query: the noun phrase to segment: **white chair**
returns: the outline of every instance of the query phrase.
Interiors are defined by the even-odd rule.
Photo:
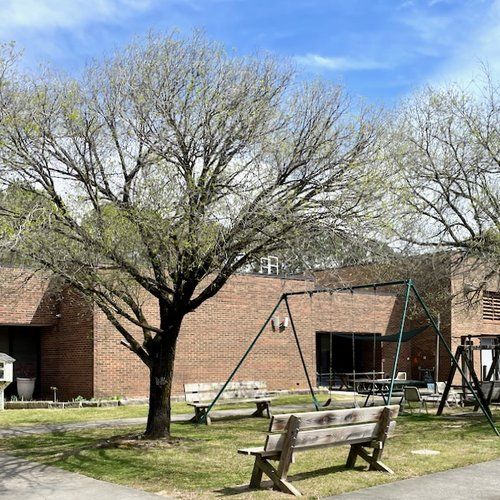
[[[428,415],[428,410],[427,403],[420,393],[417,387],[411,386],[405,386],[404,389],[404,401],[407,405],[410,410],[410,413],[414,413],[413,412],[412,402],[418,404],[419,409],[419,413],[421,413],[423,407]]]
[[[450,407],[450,403],[455,404],[453,405],[457,406],[461,405],[461,400],[459,394],[452,388],[451,387],[447,398],[446,405]],[[440,397],[439,396],[439,401],[440,401],[443,394],[446,386],[446,382],[437,382],[436,385],[437,393]]]

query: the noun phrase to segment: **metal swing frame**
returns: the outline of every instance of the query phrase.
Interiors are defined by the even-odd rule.
[[[376,289],[382,287],[405,286],[404,302],[392,372],[387,404],[391,405],[395,379],[401,350],[401,346],[411,293],[420,305],[437,337],[452,360],[452,368],[457,370],[462,376],[477,405],[482,411],[496,435],[500,438],[500,433],[493,420],[487,402],[479,396],[462,369],[445,339],[435,318],[431,315],[427,305],[419,293],[412,279],[401,280],[333,288],[325,288],[283,293],[255,337],[246,350],[206,411],[204,419],[215,405],[222,394],[258,341],[280,306],[284,303],[288,314],[293,335],[315,409],[319,411],[321,406],[316,397],[307,368],[294,321],[289,301],[289,297],[309,295],[311,297],[316,294],[348,291],[352,293],[356,290],[367,289]]]

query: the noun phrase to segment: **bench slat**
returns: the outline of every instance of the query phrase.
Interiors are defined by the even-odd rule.
[[[238,382],[230,382],[226,387],[223,393],[221,394],[220,399],[224,400],[231,399],[240,399],[245,398],[247,399],[264,398],[268,396],[267,385],[264,381],[240,381]],[[220,390],[224,385],[223,383],[192,383],[184,385],[185,399],[187,403],[202,402],[208,402],[213,400],[218,394]]]
[[[212,383],[190,383],[184,384],[184,388],[186,392],[195,392],[218,391],[225,384],[220,382],[214,382]],[[238,381],[228,383],[226,389],[230,390],[233,389],[253,388],[260,389],[267,389],[267,384],[263,381]]]
[[[377,438],[379,425],[378,423],[369,423],[348,426],[302,431],[298,432],[293,448],[297,451],[331,445],[329,446],[362,443]],[[269,434],[266,440],[265,449],[267,453],[281,451],[285,438],[285,434]],[[390,422],[388,437],[393,434],[396,422],[394,421]]]
[[[334,410],[315,412],[311,412],[296,414],[301,419],[300,430],[313,428],[347,424],[361,423],[378,421],[385,407],[381,406],[379,407],[355,408],[340,410]],[[269,432],[282,432],[286,427],[289,419],[292,414],[280,414],[272,417],[270,425]],[[389,406],[391,412],[390,416],[391,420],[396,418],[399,412],[399,404]]]
[[[265,457],[269,458],[272,457],[279,457],[279,452],[275,452],[271,451],[269,452],[265,451],[263,447],[250,447],[252,448],[248,448],[238,449],[238,453],[245,455],[249,455]]]
[[[231,400],[218,400],[215,405],[224,404],[230,404],[251,403],[270,402],[276,398],[266,397],[260,398],[237,399]],[[212,399],[207,401],[202,401],[186,402],[190,406],[202,408],[204,407],[206,408],[210,406]]]
[[[260,390],[232,390],[230,391],[224,391],[221,395],[219,399],[222,400],[233,399],[252,398],[252,399],[268,397],[268,392]],[[211,401],[217,396],[218,392],[204,392],[202,393],[197,393],[185,394],[185,398],[187,402],[200,402]]]

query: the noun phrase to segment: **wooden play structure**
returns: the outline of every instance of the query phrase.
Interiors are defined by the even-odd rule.
[[[493,346],[477,345],[473,345],[472,339],[479,336],[468,335],[464,343],[456,348],[455,359],[458,361],[451,368],[437,413],[439,416],[443,412],[448,396],[454,387],[454,381],[459,364],[463,365],[465,369],[460,371],[461,379],[461,383],[459,387],[463,394],[465,403],[469,402],[474,405],[474,411],[477,411],[480,407],[484,408],[490,417],[492,418],[490,407],[491,403],[500,401],[500,381],[495,381],[495,375],[498,375],[500,360],[500,336],[493,338],[495,342]],[[492,362],[487,372],[481,381],[476,371],[475,364],[474,353],[492,349],[493,353]],[[477,397],[474,397],[469,390],[469,386],[473,387]]]

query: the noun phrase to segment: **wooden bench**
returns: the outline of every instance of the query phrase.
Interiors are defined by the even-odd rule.
[[[266,415],[271,419],[271,410],[270,405],[273,398],[269,396],[266,383],[262,381],[242,381],[238,382],[230,382],[225,389],[216,403],[216,405],[243,403],[256,403],[256,410],[251,416],[262,417]],[[195,416],[190,420],[197,423],[203,422],[210,426],[211,420],[206,411],[224,384],[222,383],[191,383],[184,385],[185,399],[188,405],[193,406],[195,410]]]
[[[291,414],[273,415],[264,447],[240,449],[238,453],[255,456],[255,461],[249,488],[259,488],[264,473],[273,481],[274,489],[299,496],[300,492],[287,480],[288,471],[296,453],[318,448],[342,445],[351,445],[346,467],[353,468],[358,456],[368,462],[369,469],[393,473],[391,469],[381,462],[385,441],[393,434],[400,405]],[[276,468],[269,461],[279,461]],[[373,450],[370,454],[365,448]]]

